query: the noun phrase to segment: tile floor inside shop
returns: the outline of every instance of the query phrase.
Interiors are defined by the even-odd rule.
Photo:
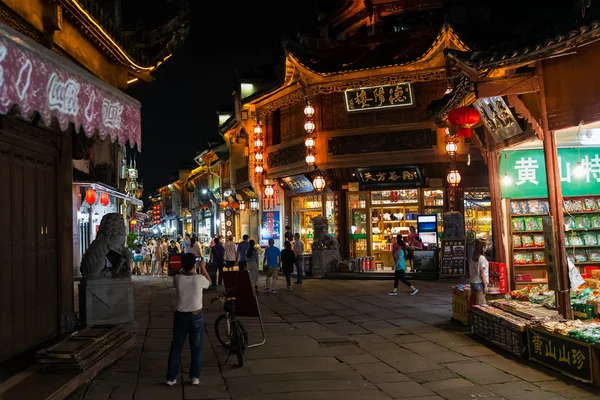
[[[304,285],[294,285],[294,291],[259,295],[267,336],[266,345],[247,350],[245,367],[239,369],[233,356],[225,365],[226,354],[215,338],[213,322],[221,312],[219,302],[208,304],[215,292],[206,292],[204,306],[207,333],[204,342],[204,363],[199,386],[190,386],[187,371],[190,357],[187,343],[182,356],[184,374],[175,387],[164,386],[167,359],[171,337],[174,290],[170,279],[135,276],[136,319],[139,327],[137,348],[97,376],[89,385],[80,388],[68,399],[105,400],[111,399],[262,400],[331,400],[333,396],[347,400],[420,399],[512,399],[517,400],[600,399],[600,391],[575,382],[539,365],[516,360],[506,353],[482,342],[471,336],[467,328],[451,321],[451,285],[447,282],[414,282],[421,292],[411,297],[405,288],[400,288],[398,297],[387,296],[391,281],[305,280]],[[245,327],[250,331],[250,342],[260,339],[258,320],[244,319]]]

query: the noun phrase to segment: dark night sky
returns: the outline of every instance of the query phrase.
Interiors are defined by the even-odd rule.
[[[289,3],[278,1],[234,2],[226,1],[206,2],[192,1],[191,30],[186,42],[172,57],[153,74],[156,79],[154,83],[138,82],[127,92],[142,102],[142,153],[138,155],[138,166],[146,189],[155,189],[170,182],[176,176],[179,168],[193,163],[193,157],[205,148],[209,140],[218,136],[216,112],[224,107],[234,107],[232,94],[236,68],[241,71],[252,70],[258,65],[266,65],[283,62],[283,53],[280,42],[282,33],[293,34],[301,23],[304,32],[317,20],[317,4],[324,1],[311,0],[295,3],[294,10],[284,11],[280,5]]]

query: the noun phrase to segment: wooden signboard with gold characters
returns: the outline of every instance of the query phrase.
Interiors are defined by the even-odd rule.
[[[593,347],[588,343],[565,336],[551,333],[545,330],[530,326],[528,329],[528,346],[530,359],[544,365],[572,378],[585,382],[590,382],[594,381],[594,369],[598,369]]]

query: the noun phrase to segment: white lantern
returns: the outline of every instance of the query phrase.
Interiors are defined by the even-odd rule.
[[[311,104],[307,104],[305,108],[304,109],[304,113],[307,118],[311,118],[313,117],[315,112],[314,108]]]
[[[305,131],[309,134],[313,133],[315,129],[315,124],[311,119],[307,119],[305,122],[304,127]]]
[[[455,187],[459,185],[461,180],[461,176],[458,170],[454,169],[451,169],[448,173],[447,178],[447,182],[451,185],[449,186]]]
[[[316,144],[316,142],[314,138],[310,136],[305,139],[305,146],[308,148],[314,148]]]
[[[324,177],[320,175],[314,178],[312,183],[314,188],[317,192],[321,192],[325,189],[326,185],[326,181]]]
[[[263,146],[263,142],[261,138],[257,138],[254,142],[254,147],[259,148],[261,148]]]
[[[262,165],[256,165],[255,168],[254,172],[258,175],[258,174],[262,174],[264,170]]]
[[[274,189],[272,185],[266,185],[264,191],[265,198],[273,198],[274,196]]]
[[[258,136],[262,135],[262,128],[260,124],[258,124],[254,126],[254,134]]]
[[[307,155],[305,160],[308,165],[313,165],[315,163],[316,159],[314,155],[310,154],[308,155]]]
[[[261,152],[256,152],[254,155],[255,160],[258,161],[262,161],[263,159],[263,153]]]

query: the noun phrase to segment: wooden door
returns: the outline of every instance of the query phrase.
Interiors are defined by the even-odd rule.
[[[43,146],[33,146],[28,143],[24,143],[17,137],[4,134],[0,137],[0,228],[0,263],[2,270],[0,277],[0,328],[0,362],[37,346],[57,336],[58,320],[58,275],[57,208],[57,158],[54,150]]]

